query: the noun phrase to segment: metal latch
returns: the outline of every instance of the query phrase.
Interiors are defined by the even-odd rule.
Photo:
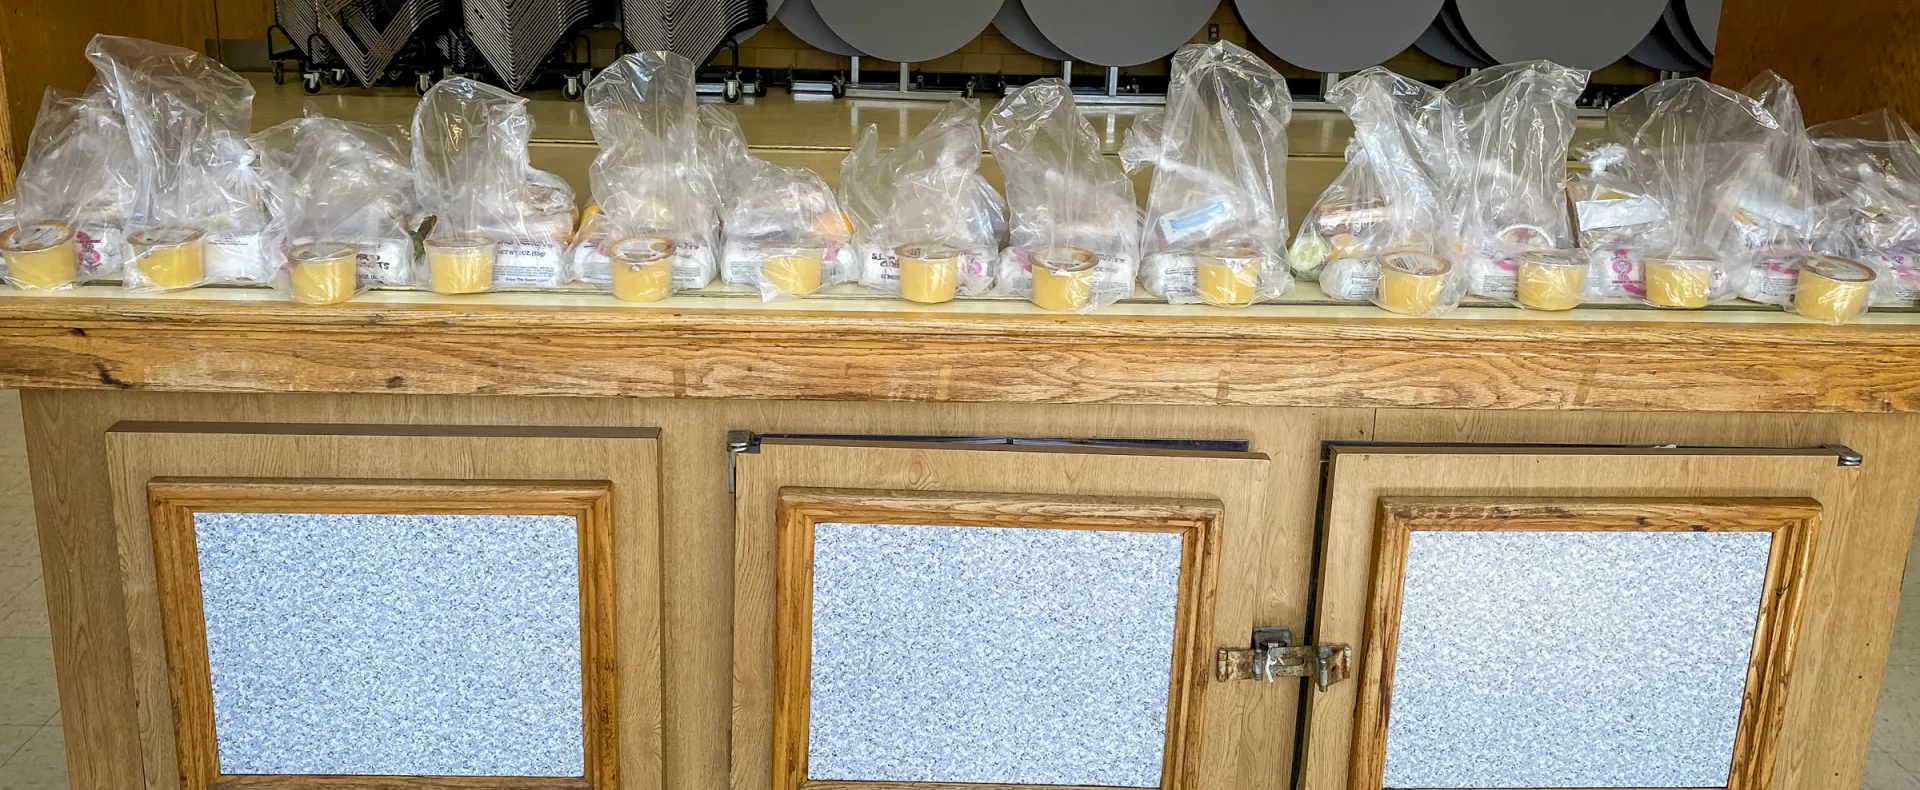
[[[1245,649],[1219,648],[1216,659],[1216,679],[1220,681],[1259,680],[1270,682],[1282,677],[1298,677],[1311,678],[1320,690],[1325,691],[1331,684],[1350,678],[1352,647],[1342,644],[1294,646],[1290,627],[1258,627],[1253,632],[1252,647]]]

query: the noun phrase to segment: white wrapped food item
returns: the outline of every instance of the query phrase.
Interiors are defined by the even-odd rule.
[[[1253,53],[1226,40],[1187,47],[1174,56],[1166,110],[1133,125],[1121,158],[1130,172],[1151,163],[1154,167],[1142,239],[1142,285],[1173,304],[1204,303],[1232,308],[1277,299],[1292,285],[1285,244],[1289,236],[1285,200],[1286,128],[1292,109],[1285,77]]]
[[[1138,265],[1141,215],[1130,178],[1102,155],[1099,140],[1076,109],[1071,88],[1058,79],[1048,78],[1032,82],[1006,95],[986,118],[986,137],[1005,176],[1009,216],[1008,245],[998,261],[995,291],[1028,298],[1043,309],[1086,314],[1132,294]]]
[[[832,191],[816,173],[804,168],[782,167],[751,156],[731,112],[709,104],[701,108],[702,157],[708,157],[721,196],[721,223],[724,233],[720,258],[722,277],[730,284],[755,286],[764,301],[798,298],[854,278],[853,230]]]
[[[1470,293],[1530,307],[1518,295],[1522,254],[1534,250],[1572,249],[1575,245],[1565,205],[1566,161],[1574,129],[1575,103],[1586,84],[1589,72],[1542,61],[1527,61],[1481,69],[1445,88],[1438,104],[1441,145],[1452,225],[1454,263],[1465,271]]]
[[[713,254],[719,222],[716,194],[699,153],[699,117],[695,91],[696,64],[679,55],[661,50],[627,54],[596,75],[586,90],[587,110],[600,151],[590,170],[596,208],[583,223],[570,252],[573,279],[610,288],[616,297],[626,301],[655,301],[677,290],[703,287],[713,279],[716,269]]]
[[[1871,289],[1871,304],[1878,306],[1908,306],[1920,303],[1920,138],[1904,120],[1888,109],[1809,128],[1816,159],[1816,219],[1812,246],[1819,253],[1855,260],[1872,268],[1877,275]]]
[[[842,164],[839,200],[854,226],[857,278],[862,285],[920,303],[943,303],[959,295],[975,295],[989,290],[1005,226],[1005,203],[977,171],[982,151],[978,103],[971,99],[957,99],[949,103],[925,130],[883,156],[878,152],[877,129],[870,124]]]
[[[119,275],[124,251],[125,228],[134,210],[139,173],[124,123],[101,84],[94,82],[83,96],[52,89],[46,91],[18,176],[10,215],[0,219],[0,254],[8,263],[8,282],[25,290],[58,290],[97,278]]]
[[[561,178],[531,167],[528,151],[533,126],[524,98],[466,78],[456,77],[437,82],[422,98],[413,120],[412,160],[418,199],[423,211],[434,218],[425,242],[426,267],[416,266],[416,283],[443,294],[466,294],[513,287],[558,287],[567,279],[566,253],[573,235],[575,213],[573,192]]]
[[[1327,98],[1348,113],[1356,128],[1347,170],[1314,209],[1290,253],[1296,267],[1309,266],[1316,258],[1327,261],[1320,273],[1321,287],[1336,299],[1366,299],[1391,312],[1416,316],[1437,316],[1456,308],[1466,290],[1463,274],[1444,254],[1450,246],[1446,195],[1440,177],[1445,165],[1438,128],[1440,95],[1434,88],[1375,66],[1340,81]]]
[[[1587,166],[1587,170],[1570,173],[1567,188],[1578,245],[1586,251],[1589,264],[1583,301],[1603,303],[1639,303],[1645,298],[1644,269],[1645,246],[1656,232],[1664,232],[1665,207],[1625,172],[1628,149],[1620,143],[1603,143],[1587,147],[1577,155]]]
[[[1781,132],[1781,126],[1756,99],[1695,78],[1662,81],[1637,93],[1608,110],[1609,137],[1626,149],[1625,172],[1637,193],[1651,196],[1664,209],[1659,219],[1635,227],[1631,235],[1621,234],[1618,243],[1638,251],[1644,303],[1659,307],[1693,309],[1737,298],[1754,261],[1730,198],[1752,194],[1767,167],[1769,147]],[[1740,197],[1754,207],[1758,202]]]
[[[266,206],[266,186],[252,165],[253,153],[245,141],[250,127],[253,89],[245,79],[207,57],[190,50],[132,38],[98,35],[87,45],[87,56],[125,125],[136,169],[134,209],[127,225],[127,258],[122,274],[127,289],[135,291],[170,291],[221,281],[267,282],[275,272],[270,253],[281,241]]]
[[[1797,98],[1791,85],[1773,71],[1765,71],[1758,76],[1742,91],[1764,108],[1778,126],[1767,139],[1763,154],[1750,177],[1735,182],[1743,188],[1729,192],[1723,202],[1747,257],[1745,276],[1737,279],[1737,295],[1750,301],[1795,309],[1794,293],[1800,278],[1800,262],[1811,253],[1810,238],[1813,229],[1814,155]]]
[[[408,149],[403,141],[404,130],[327,118],[310,105],[303,116],[258,133],[251,138],[279,220],[286,230],[287,246],[276,285],[293,300],[314,304],[337,303],[378,285],[403,285],[412,282],[413,252],[412,234],[418,210]]]

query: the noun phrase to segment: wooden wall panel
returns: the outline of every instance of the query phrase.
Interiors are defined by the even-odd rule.
[[[1795,85],[1809,125],[1844,118],[1883,107],[1892,107],[1911,122],[1920,121],[1920,4],[1909,0],[1825,0],[1724,0],[1713,74],[1714,81],[1738,90],[1762,70],[1773,69]]]
[[[78,92],[84,89],[95,73],[83,54],[86,44],[97,33],[140,37],[201,51],[214,32],[213,0],[7,0],[0,4],[0,84],[0,96],[7,106],[0,116],[8,122],[0,131],[0,155],[10,153],[9,159],[16,167],[25,153],[26,143],[46,89],[52,87]],[[0,195],[10,194],[9,179],[0,178]]]

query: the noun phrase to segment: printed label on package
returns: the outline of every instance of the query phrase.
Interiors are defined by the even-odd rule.
[[[373,285],[406,285],[411,283],[413,274],[413,245],[411,239],[379,239],[361,242],[358,246],[357,257],[357,273],[362,280]]]
[[[204,264],[206,279],[210,282],[235,281],[265,282],[271,278],[264,236],[258,232],[229,231],[207,235]]]
[[[494,287],[499,288],[524,287],[552,288],[564,284],[565,246],[556,243],[543,241],[522,240],[511,242],[502,242],[497,245],[494,269]]]

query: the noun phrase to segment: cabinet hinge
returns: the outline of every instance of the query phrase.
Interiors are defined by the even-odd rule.
[[[1259,680],[1270,682],[1282,677],[1300,677],[1312,679],[1318,688],[1324,692],[1330,685],[1349,678],[1351,669],[1352,647],[1342,644],[1293,646],[1290,627],[1261,627],[1255,629],[1251,648],[1219,648],[1216,659],[1216,679],[1220,681]]]

